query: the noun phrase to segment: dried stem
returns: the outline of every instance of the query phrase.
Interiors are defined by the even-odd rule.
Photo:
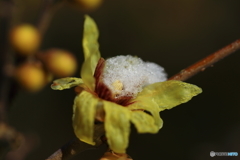
[[[106,144],[103,136],[105,131],[104,130],[103,124],[102,123],[100,124],[95,124],[94,129],[94,141],[96,142],[95,146],[90,145],[81,141],[77,139],[74,140],[66,144],[58,150],[55,152],[48,158],[45,160],[66,160],[70,159],[76,155],[84,151],[91,149],[95,149],[101,145],[104,144]]]
[[[184,81],[190,78],[195,75],[201,71],[203,71],[208,67],[212,65],[222,59],[240,49],[240,39],[239,39],[235,41],[214,53],[206,57],[194,64],[185,69],[181,70],[180,73],[179,73],[175,75],[168,79],[171,80],[179,80]]]
[[[45,0],[42,5],[43,5],[39,17],[37,24],[37,27],[41,35],[44,35],[48,27],[55,12],[62,6],[64,2],[54,2],[57,0]]]

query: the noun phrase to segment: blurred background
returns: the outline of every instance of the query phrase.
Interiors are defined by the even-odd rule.
[[[234,0],[138,0],[105,0],[100,7],[93,12],[86,12],[75,6],[67,5],[62,6],[55,14],[44,37],[40,50],[46,50],[52,48],[61,48],[74,53],[78,62],[78,70],[74,76],[79,77],[79,71],[84,58],[81,44],[83,27],[84,14],[88,13],[95,19],[100,31],[100,49],[102,57],[106,58],[118,55],[136,55],[147,61],[155,62],[164,67],[170,77],[186,67],[223,47],[228,44],[240,38],[240,0]],[[157,159],[162,160],[211,160],[210,151],[221,152],[240,152],[240,69],[240,50],[201,73],[186,81],[195,84],[203,89],[203,93],[188,102],[177,107],[160,113],[165,124],[158,134],[137,134],[133,127],[130,138],[130,144],[127,151],[130,156],[135,160]],[[75,94],[73,89],[61,91],[51,90],[49,83],[45,88],[34,94],[23,90],[19,91],[13,102],[9,112],[9,118],[10,124],[23,133],[30,136],[34,143],[33,149],[25,160],[41,160],[46,158],[63,145],[75,137],[71,123],[73,101]],[[40,10],[41,0],[15,0],[21,11],[16,23],[25,22],[35,24]],[[89,151],[75,158],[81,160],[94,160],[98,158],[93,152]],[[240,160],[240,155],[236,157],[214,157],[214,159],[223,160],[227,159]]]

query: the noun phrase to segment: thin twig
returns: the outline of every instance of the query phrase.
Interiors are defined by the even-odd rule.
[[[206,57],[194,64],[185,69],[181,70],[180,73],[179,73],[175,75],[168,79],[171,80],[179,80],[184,81],[190,78],[195,75],[201,71],[203,71],[208,67],[212,65],[222,59],[240,49],[240,39],[239,39],[235,41],[214,53]]]
[[[70,159],[76,155],[87,150],[91,149],[95,149],[101,145],[104,144],[106,144],[103,136],[105,131],[104,132],[104,128],[103,124],[95,124],[94,129],[94,136],[95,146],[90,145],[81,141],[76,138],[76,139],[70,142],[69,142],[62,147],[51,155],[51,156],[46,159],[47,160],[68,160]]]
[[[43,6],[41,11],[39,17],[37,24],[37,27],[39,31],[42,36],[44,35],[50,23],[53,16],[56,12],[63,4],[65,2],[54,2],[57,0],[45,0],[42,5]]]

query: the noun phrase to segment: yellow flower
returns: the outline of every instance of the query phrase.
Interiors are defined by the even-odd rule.
[[[103,75],[106,69],[106,61],[100,56],[99,47],[97,40],[99,35],[97,27],[93,19],[88,16],[87,15],[84,24],[83,47],[85,60],[82,66],[81,73],[82,79],[70,77],[55,80],[51,87],[56,90],[62,90],[77,86],[81,89],[75,99],[73,109],[73,126],[76,136],[82,141],[94,145],[93,137],[94,131],[94,123],[96,119],[104,122],[107,141],[112,150],[117,153],[125,153],[129,141],[130,127],[130,123],[133,123],[139,133],[157,133],[162,126],[163,122],[158,113],[166,109],[170,109],[182,103],[189,101],[194,96],[202,92],[200,88],[194,85],[175,80],[152,83],[141,87],[135,92],[127,91],[121,96],[122,92],[132,87],[130,82],[128,84],[118,79],[113,80],[106,86],[106,80],[103,79]],[[143,63],[139,58],[128,56],[127,59],[128,66],[118,66],[120,67],[124,67],[128,70],[137,63]],[[149,63],[145,64],[159,69],[163,69],[154,64]],[[154,75],[156,73],[150,73],[150,70],[145,72]],[[138,87],[132,86],[133,90]],[[114,68],[118,68],[117,63]],[[111,67],[107,71],[111,71]],[[139,78],[137,78],[132,81],[135,81]]]

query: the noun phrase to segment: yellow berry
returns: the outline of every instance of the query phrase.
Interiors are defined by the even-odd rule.
[[[78,4],[81,9],[89,11],[93,10],[99,7],[102,2],[102,0],[69,0],[72,1]]]
[[[72,76],[75,72],[77,67],[77,63],[75,57],[69,52],[63,50],[57,49],[52,49],[42,54],[45,54],[43,59],[42,59],[44,63],[45,63],[48,70],[53,74],[58,77],[63,77]]]
[[[34,91],[39,91],[45,85],[47,80],[46,79],[46,75],[41,66],[31,63],[27,63],[23,64],[16,69],[16,78],[20,85],[24,88],[29,91],[36,92]]]
[[[40,35],[37,29],[33,26],[28,24],[23,24],[25,25],[21,25],[17,26],[11,30],[10,35],[10,41],[13,47],[21,54],[27,56],[25,55],[29,55],[34,54],[34,53],[38,48],[40,44]]]

